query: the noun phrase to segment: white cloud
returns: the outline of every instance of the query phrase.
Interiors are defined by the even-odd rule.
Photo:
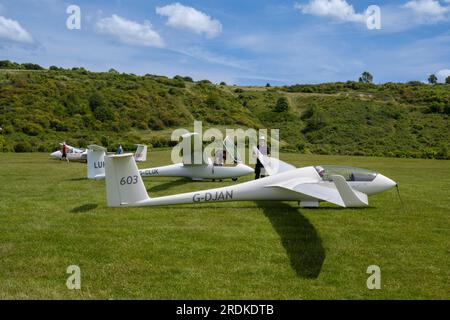
[[[175,3],[165,6],[156,8],[156,13],[162,16],[168,16],[167,25],[172,27],[181,29],[185,28],[198,34],[205,34],[208,38],[212,38],[221,33],[222,27],[220,21],[213,19],[208,15],[191,7],[185,6],[179,3]]]
[[[354,9],[352,5],[345,0],[310,0],[308,4],[303,4],[295,3],[294,7],[298,10],[305,14],[309,14],[317,16],[327,17],[343,22],[365,22],[365,14],[357,13]]]
[[[0,39],[4,39],[15,42],[26,43],[32,43],[33,39],[31,36],[17,21],[0,16]]]
[[[134,21],[128,20],[117,15],[113,14],[111,17],[103,18],[97,22],[97,27],[100,32],[103,33],[112,35],[116,37],[122,42],[126,44],[141,46],[154,47],[161,48],[165,46],[164,42],[160,35],[153,29],[151,24],[147,21],[142,24]]]
[[[436,75],[438,79],[438,81],[444,83],[446,79],[446,78],[450,76],[450,69],[442,69],[437,72]]]
[[[442,6],[440,2],[436,0],[412,0],[403,5],[403,7],[411,10],[421,18],[423,19],[440,20],[445,19],[445,14],[449,12],[449,7]]]

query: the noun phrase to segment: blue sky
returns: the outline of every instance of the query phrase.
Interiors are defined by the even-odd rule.
[[[119,71],[139,74],[188,75],[197,80],[207,79],[242,85],[260,85],[269,82],[274,85],[355,80],[366,69],[373,74],[376,82],[426,80],[431,73],[437,73],[441,79],[450,74],[450,0],[402,0],[388,1],[318,0],[277,1],[273,0],[200,0],[192,1],[114,0],[76,0],[72,1],[54,0],[0,0],[0,59],[38,63],[46,67],[53,65],[67,67],[82,66],[93,71],[104,71],[114,68]],[[381,8],[381,30],[367,29],[365,10],[373,3]],[[66,27],[67,7],[73,3],[81,8],[81,30],[70,30]]]

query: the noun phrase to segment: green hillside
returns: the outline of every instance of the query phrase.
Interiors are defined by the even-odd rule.
[[[0,150],[21,152],[38,151],[47,152],[55,149],[58,142],[65,140],[70,144],[83,147],[90,143],[98,143],[114,149],[120,142],[127,148],[132,148],[132,144],[140,142],[156,147],[171,146],[170,133],[175,127],[191,128],[194,120],[203,120],[204,127],[235,128],[255,128],[280,129],[283,149],[305,153],[429,158],[449,159],[450,155],[450,85],[427,85],[415,82],[404,84],[391,83],[380,85],[366,84],[354,82],[313,85],[298,85],[287,87],[239,87],[213,84],[206,80],[195,82],[189,77],[176,76],[172,79],[163,76],[120,74],[114,70],[102,73],[90,72],[82,68],[75,68],[70,70],[52,67],[48,70],[33,64],[17,64],[0,60]]]

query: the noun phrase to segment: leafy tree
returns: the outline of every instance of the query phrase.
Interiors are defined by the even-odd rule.
[[[0,137],[0,152],[2,152],[4,147],[6,143],[5,139],[1,134]]]
[[[81,114],[85,114],[87,110],[86,109],[86,105],[79,97],[79,96],[72,92],[66,97],[66,99],[64,104],[65,106],[68,114],[70,115]]]
[[[285,97],[280,97],[277,101],[276,105],[275,106],[274,111],[279,113],[287,111],[289,108],[289,102],[287,98]]]
[[[227,85],[226,82],[222,82],[224,81],[220,82],[221,87],[222,86],[226,86]]]
[[[321,108],[315,103],[309,107],[309,108],[303,116],[302,118],[307,121],[306,122],[306,126],[303,130],[304,133],[306,133],[314,131],[319,130],[327,125],[327,120],[325,114]]]
[[[450,104],[448,104],[444,107],[443,112],[444,114],[449,115],[450,115]]]
[[[94,114],[95,118],[100,121],[103,122],[114,120],[114,112],[109,107],[105,105],[101,105],[95,109]]]
[[[436,75],[433,74],[429,76],[428,81],[430,84],[436,84],[438,80],[438,77],[437,79]]]
[[[443,104],[442,104],[438,102],[434,102],[429,108],[429,112],[432,113],[443,113],[444,108]]]
[[[8,60],[3,60],[1,61],[0,62],[0,69],[21,69],[21,65],[18,64],[14,62],[12,62]]]
[[[30,152],[32,151],[32,147],[30,143],[27,141],[20,141],[14,145],[14,151],[17,152]]]
[[[90,108],[94,113],[95,111],[95,110],[101,106],[104,106],[105,104],[104,98],[96,92],[89,97],[89,104]]]
[[[373,77],[368,71],[364,71],[359,79],[359,82],[362,83],[372,83],[373,81]]]
[[[8,60],[1,60],[0,63],[0,68],[2,69],[6,69],[10,67],[11,66],[11,62]]]
[[[44,68],[37,64],[29,63],[26,63],[22,64],[23,69],[28,70],[44,70]]]
[[[448,76],[445,80],[446,85],[447,84],[450,84],[450,76]]]
[[[266,88],[271,87],[270,83],[266,83]]]
[[[117,74],[119,74],[119,72],[113,68],[112,68],[110,69],[109,69],[108,73]]]
[[[215,109],[220,109],[224,108],[224,104],[222,100],[217,96],[213,95],[213,96],[208,97],[206,101],[206,105],[210,108]]]

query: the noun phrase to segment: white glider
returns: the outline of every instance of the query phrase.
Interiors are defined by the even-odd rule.
[[[86,149],[78,148],[71,146],[67,145],[68,148],[67,157],[70,161],[86,161],[87,159],[87,151]],[[50,154],[51,157],[61,160],[62,158],[62,152],[59,150]],[[59,143],[60,146],[64,145],[61,143]]]
[[[320,202],[329,202],[342,207],[368,207],[368,196],[382,192],[396,186],[395,182],[381,174],[358,168],[329,166],[316,167],[312,166],[298,169],[291,165],[262,155],[256,150],[262,163],[266,163],[270,176],[264,178],[226,187],[185,193],[155,198],[150,198],[147,192],[140,174],[131,154],[107,156],[105,160],[106,170],[107,203],[109,207],[148,206],[205,203],[232,201],[297,201],[301,207],[318,207]]]
[[[239,155],[236,154],[235,160],[237,164],[233,166],[222,166],[214,164],[210,159],[205,163],[202,152],[192,151],[191,153],[183,154],[183,162],[165,166],[137,170],[142,177],[152,176],[183,177],[194,180],[213,179],[224,179],[231,178],[235,180],[239,177],[254,172],[252,168],[240,162]],[[96,146],[89,146],[88,161],[88,178],[93,179],[105,179],[105,169],[104,160],[106,152],[104,148]],[[192,136],[197,138],[197,135],[191,133],[183,136],[183,143],[190,144]],[[199,164],[195,164],[193,160],[197,157],[203,161]],[[224,145],[226,149],[231,146],[225,140]],[[195,148],[189,148],[191,150]]]
[[[147,145],[138,144],[134,145],[137,146],[137,149],[134,156],[136,162],[145,162],[147,159]]]

